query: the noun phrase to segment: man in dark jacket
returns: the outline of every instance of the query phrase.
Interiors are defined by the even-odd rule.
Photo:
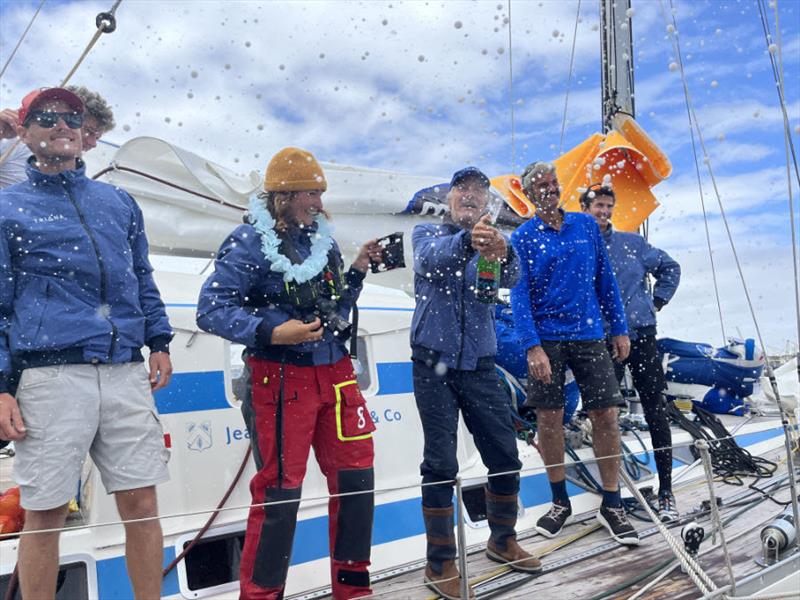
[[[468,167],[454,174],[448,198],[450,214],[444,223],[418,225],[413,232],[413,245],[416,307],[411,328],[414,392],[424,432],[424,456],[421,468],[423,513],[428,541],[425,580],[432,589],[446,598],[460,598],[460,577],[455,565],[456,548],[453,527],[452,482],[458,472],[456,453],[459,409],[490,474],[486,492],[487,518],[491,532],[486,552],[491,560],[510,563],[511,568],[528,572],[539,571],[541,564],[517,544],[515,530],[519,476],[520,467],[509,399],[502,389],[495,368],[496,341],[494,327],[494,305],[480,301],[476,294],[478,257],[501,262],[500,287],[511,287],[518,278],[519,260],[504,236],[491,225],[486,211],[490,198],[488,177],[476,168]]]
[[[634,385],[640,398],[645,418],[650,432],[659,479],[659,517],[664,522],[674,522],[679,516],[671,486],[672,460],[670,423],[666,413],[663,392],[667,387],[656,339],[656,313],[668,303],[677,289],[681,272],[679,264],[664,251],[654,247],[638,234],[613,230],[611,222],[616,196],[609,186],[598,184],[589,187],[580,200],[583,211],[594,217],[600,229],[622,297],[631,339],[631,350],[627,361],[615,363],[618,381],[624,377],[625,364],[630,369]],[[656,281],[652,294],[648,289],[647,276],[652,275]]]
[[[628,521],[621,501],[618,480],[620,446],[617,407],[624,404],[604,340],[603,318],[609,324],[613,357],[620,362],[627,358],[630,346],[621,298],[599,230],[593,219],[584,214],[563,212],[559,207],[560,189],[555,168],[548,163],[538,162],[527,166],[522,177],[522,189],[536,206],[536,215],[513,233],[511,240],[520,257],[521,277],[511,296],[516,331],[526,347],[530,374],[527,404],[536,408],[540,450],[546,465],[553,498],[553,507],[536,523],[536,530],[549,538],[560,532],[572,512],[565,481],[563,421],[565,369],[571,367],[580,390],[584,410],[588,411],[593,426],[592,437],[602,480],[603,500],[596,518],[620,544],[639,544],[638,534]]]
[[[168,347],[172,334],[163,305],[153,279],[141,210],[125,191],[87,178],[80,159],[84,105],[76,95],[60,87],[32,91],[21,103],[18,134],[33,154],[27,165],[27,181],[0,190],[0,438],[16,441],[14,472],[26,513],[25,532],[61,528],[88,451],[100,472],[107,491],[114,494],[122,520],[157,517],[155,485],[168,479],[166,450],[151,391],[167,386],[171,372]],[[126,524],[126,560],[136,598],[153,598],[161,596],[162,536],[158,520]],[[54,598],[58,563],[58,532],[46,532],[22,536],[19,549],[19,573],[24,598]],[[144,367],[141,347],[150,347],[149,369]]]

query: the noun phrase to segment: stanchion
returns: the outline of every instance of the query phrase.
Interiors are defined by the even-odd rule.
[[[467,551],[465,529],[465,525],[464,508],[462,492],[462,483],[460,475],[456,477],[456,494],[457,512],[456,510],[457,526],[458,557],[460,576],[461,574],[461,598],[465,600],[469,598],[469,576],[467,568]]]

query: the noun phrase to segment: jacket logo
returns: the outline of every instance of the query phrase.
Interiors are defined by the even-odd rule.
[[[185,424],[187,436],[186,440],[187,448],[194,451],[203,451],[209,448],[213,445],[211,422],[206,421],[200,423],[188,422]]]
[[[46,217],[39,217],[32,220],[36,223],[48,223],[67,220],[66,216],[58,214],[60,215],[50,215]]]

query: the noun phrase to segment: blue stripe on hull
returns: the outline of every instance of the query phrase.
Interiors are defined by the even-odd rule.
[[[382,362],[377,364],[377,372],[379,385],[378,390],[376,395],[383,395],[413,393],[412,363],[409,360],[404,362]]]
[[[174,373],[170,385],[154,394],[157,408],[160,414],[168,414],[186,412],[211,410],[231,407],[225,396],[224,371],[210,371],[206,372],[190,372]]]
[[[135,597],[127,573],[124,555],[114,558],[102,560],[97,562],[98,597],[102,600],[129,600]],[[180,594],[177,572],[174,568],[162,582],[161,596]],[[163,567],[167,566],[175,557],[174,547],[165,547],[164,552]]]
[[[393,542],[406,538],[424,534],[424,525],[421,513],[421,497],[376,505],[372,544],[377,545]],[[328,557],[328,520],[327,515],[298,521],[290,564],[296,565]],[[123,556],[97,562],[98,584],[100,597],[104,599],[129,599],[132,595]],[[520,493],[525,508],[549,503],[551,498],[546,473],[538,472],[521,478]],[[746,447],[782,435],[782,428],[778,427],[763,431],[735,436],[739,446]],[[163,583],[162,595],[178,594],[179,590],[176,574],[174,570]],[[166,547],[164,561],[165,565],[175,557],[174,547]],[[587,492],[568,482],[569,491],[573,496]],[[642,458],[643,452],[636,455]]]

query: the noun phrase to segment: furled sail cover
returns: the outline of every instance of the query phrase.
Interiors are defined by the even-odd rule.
[[[154,251],[185,256],[209,256],[216,251],[226,235],[241,222],[250,197],[261,189],[263,176],[254,170],[245,177],[189,151],[152,137],[137,137],[123,144],[113,156],[112,169],[101,174],[100,179],[123,188],[133,195],[144,211],[149,241]],[[363,241],[411,226],[403,213],[409,198],[421,188],[431,186],[442,178],[400,174],[394,172],[321,162],[329,185],[324,197],[324,207],[332,214],[336,237],[347,259]]]

